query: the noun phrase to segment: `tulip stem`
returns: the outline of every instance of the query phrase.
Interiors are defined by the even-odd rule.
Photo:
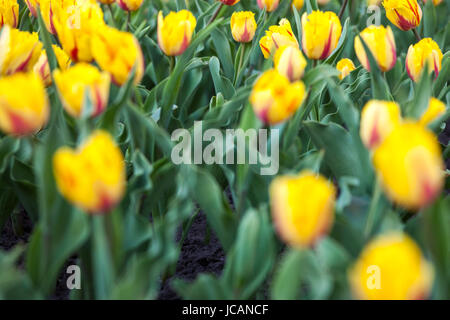
[[[216,18],[218,15],[224,4],[221,2],[219,6],[218,6],[216,10],[211,17],[206,26],[207,26],[213,22]]]
[[[175,57],[173,56],[169,56],[169,75],[171,74],[174,68],[175,64]]]
[[[126,31],[129,31],[131,22],[131,11],[127,11],[127,20],[126,27]]]
[[[421,38],[419,34],[416,29],[417,28],[413,28],[412,30],[418,42],[419,41],[421,40]]]
[[[245,52],[245,47],[246,49],[245,43],[241,43],[241,49],[239,61],[237,70],[236,71],[236,75],[234,83],[234,85],[236,85],[240,74],[241,72],[243,60]]]
[[[312,65],[314,69],[317,65],[317,60],[314,59]]]
[[[373,227],[376,217],[377,214],[379,201],[382,193],[379,179],[377,177],[370,205],[368,214],[364,231],[364,238],[368,238],[372,231]]]
[[[343,2],[338,15],[339,19],[341,20],[342,17],[347,5],[348,1],[349,0],[344,0],[344,2]]]

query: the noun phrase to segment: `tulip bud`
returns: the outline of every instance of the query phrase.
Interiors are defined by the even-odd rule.
[[[0,75],[9,75],[18,72],[26,72],[31,71],[34,65],[38,59],[42,48],[42,44],[39,40],[37,33],[31,33],[11,28],[9,25],[5,25],[2,29],[0,35]]]
[[[134,83],[137,84],[141,81],[144,73],[144,58],[139,43],[132,33],[124,32],[106,26],[99,32],[94,35],[92,43],[92,52],[95,59],[100,68],[110,73],[113,81],[115,84],[121,86],[127,81],[134,66],[135,68],[135,74]]]
[[[280,74],[276,70],[272,69],[263,73],[255,83],[250,96],[250,101],[253,107],[254,112],[264,123],[271,124],[276,124],[285,120],[288,118],[299,108],[305,97],[305,87],[303,81],[298,81],[291,83],[289,81],[286,77]]]
[[[231,6],[232,6],[239,2],[241,0],[221,0],[219,1],[226,5]]]
[[[240,12],[234,12],[231,17],[230,25],[233,38],[235,41],[243,43],[251,42],[254,36],[257,26],[256,22],[254,18],[254,13],[249,11],[244,11]]]
[[[162,11],[159,12],[158,17],[158,24],[157,29],[158,39],[158,43],[162,51],[169,56],[177,56],[182,54],[190,44],[192,36],[196,26],[196,19],[190,11],[186,10],[182,10],[178,12],[170,12],[164,19]]]
[[[374,58],[379,68],[384,72],[388,71],[394,67],[397,58],[396,53],[396,48],[394,36],[390,27],[379,26],[371,25],[363,30],[360,34],[360,36],[368,47]],[[359,37],[357,36],[354,41],[354,48],[359,61],[366,70],[370,71],[370,64],[362,43]]]
[[[134,11],[138,10],[141,6],[143,2],[143,0],[116,0],[117,3],[120,8],[126,11]]]
[[[104,111],[108,103],[110,83],[110,78],[109,74],[105,72],[101,72],[95,67],[89,64],[83,63],[79,63],[65,70],[55,70],[53,74],[58,93],[64,108],[72,117],[79,117],[88,112],[90,116],[95,117]],[[90,100],[93,110],[87,110],[86,102],[85,98],[87,93]]]
[[[0,0],[0,30],[4,25],[8,25],[13,28],[16,28],[18,24],[19,10],[19,5],[17,4],[17,0]]]
[[[349,58],[344,58],[337,62],[336,68],[339,72],[340,71],[339,79],[341,80],[351,73],[352,71],[356,69],[354,64],[353,64],[352,60],[348,59]]]
[[[396,126],[375,151],[373,159],[374,165],[384,188],[388,196],[395,202],[408,209],[415,210],[419,209],[431,203],[440,194],[443,184],[444,177],[443,172],[444,166],[440,147],[436,136],[430,131],[418,123],[406,122]]]
[[[431,264],[426,261],[422,254],[418,245],[407,235],[399,231],[392,232],[380,235],[366,245],[356,262],[349,272],[349,280],[354,296],[359,299],[378,300],[402,300],[423,299],[427,297],[431,290],[433,277],[433,270]]]
[[[389,20],[392,23],[400,29],[404,31],[407,31],[413,28],[416,28],[420,23],[422,16],[422,12],[421,8],[416,0],[383,0],[383,5],[386,11],[386,16]]]
[[[70,202],[76,206],[91,214],[99,214],[106,213],[112,209],[119,203],[123,196],[126,187],[125,164],[123,156],[111,135],[105,131],[97,130],[76,150],[67,147],[63,147],[57,150],[53,157],[53,171],[57,186],[61,194]]]
[[[17,73],[13,75],[0,78],[0,129],[7,134],[18,136],[30,135],[40,130],[47,122],[50,110],[44,85],[39,77],[33,73]]]
[[[302,53],[299,48],[291,46],[282,46],[275,52],[274,59],[274,67],[280,74],[285,76],[292,82],[299,80],[303,76],[307,63]]]
[[[257,0],[258,7],[261,9],[265,9],[268,12],[272,12],[276,10],[279,4],[279,1],[281,0]]]
[[[298,47],[298,42],[292,31],[290,23],[287,19],[284,18],[280,20],[279,25],[274,25],[269,27],[269,30],[265,31],[265,36],[262,37],[259,42],[261,50],[263,54],[266,59],[270,57],[278,48],[282,46],[287,45]]]
[[[433,97],[431,97],[429,101],[428,107],[421,117],[419,121],[420,125],[426,126],[438,118],[445,113],[446,109],[446,108],[445,104],[441,101]]]
[[[47,55],[45,50],[42,50],[39,58],[33,68],[34,72],[38,74],[43,81],[45,86],[49,86],[52,82],[50,74],[50,67],[49,67]],[[55,54],[58,65],[62,70],[66,70],[70,66],[72,61],[66,53],[61,48],[56,45],[52,45],[53,50]]]
[[[371,150],[377,147],[392,131],[401,121],[401,115],[400,108],[397,103],[388,101],[371,100],[366,103],[367,104],[363,107],[361,115],[360,132],[361,139],[366,147]]]
[[[292,3],[297,10],[299,10],[303,7],[304,3],[304,0],[293,0],[293,3]]]
[[[302,248],[314,246],[320,238],[328,233],[334,221],[334,208],[336,193],[335,186],[322,176],[309,171],[303,171],[297,176],[281,176],[277,177],[272,181],[269,191],[272,215],[276,230],[280,237],[289,245],[298,248]]]
[[[407,72],[410,78],[414,81],[418,81],[420,78],[423,69],[426,63],[428,63],[428,68],[430,73],[434,71],[437,78],[442,66],[441,63],[442,63],[443,55],[437,43],[430,38],[424,38],[417,43],[409,47],[405,62]]]
[[[336,47],[340,37],[342,29],[340,21],[337,15],[333,12],[329,11],[325,12],[319,11],[312,11],[309,15],[305,12],[302,17],[302,47],[305,54],[308,58],[318,60],[316,59],[322,60],[327,58]]]

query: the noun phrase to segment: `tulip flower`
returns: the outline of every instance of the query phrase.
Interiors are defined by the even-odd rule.
[[[349,272],[349,281],[355,297],[360,299],[375,300],[401,300],[426,299],[432,289],[433,275],[432,265],[425,260],[418,245],[407,235],[399,231],[392,231],[389,233],[380,235],[366,245],[356,262]]]
[[[79,117],[88,111],[90,116],[95,117],[104,111],[107,106],[109,96],[110,82],[110,75],[106,72],[101,72],[94,66],[84,63],[79,63],[65,70],[55,70],[53,74],[58,93],[64,108],[72,117]],[[89,98],[92,106],[92,110],[86,110],[86,99],[85,101],[86,94]]]
[[[258,7],[261,9],[265,9],[268,12],[272,12],[276,10],[279,4],[279,1],[281,0],[257,0]]]
[[[287,19],[284,18],[280,20],[279,25],[275,25],[268,27],[270,29],[265,32],[265,36],[262,37],[259,42],[261,50],[263,54],[266,59],[270,57],[278,48],[282,46],[287,45],[298,47],[298,42],[292,31],[290,23]]]
[[[305,12],[302,17],[302,47],[305,54],[308,58],[316,60],[322,60],[327,58],[336,47],[340,37],[342,28],[339,18],[334,12],[329,11],[325,12],[319,11],[312,11],[309,15]]]
[[[229,6],[232,6],[239,2],[241,0],[218,0],[222,3]]]
[[[251,42],[255,34],[257,26],[256,22],[254,18],[254,13],[249,11],[244,11],[240,12],[234,12],[231,17],[230,24],[232,36],[235,41],[243,43]]]
[[[384,189],[391,200],[408,209],[417,210],[433,202],[435,198],[439,195],[442,189],[444,177],[443,172],[444,166],[440,147],[436,136],[430,131],[418,123],[406,122],[396,126],[393,131],[389,134],[375,151],[373,159],[375,168],[381,180]]]
[[[441,63],[442,63],[443,55],[437,43],[430,38],[424,38],[417,43],[409,47],[405,62],[407,72],[409,76],[413,81],[417,82],[420,78],[423,69],[426,63],[428,63],[428,68],[430,73],[434,71],[437,78],[442,66]]]
[[[336,193],[334,185],[321,175],[308,171],[304,171],[296,176],[281,176],[277,177],[272,181],[269,191],[272,215],[276,230],[279,235],[288,245],[298,248],[313,247],[320,238],[328,233],[334,221],[334,208]]]
[[[419,121],[419,123],[425,126],[431,123],[435,120],[437,119],[445,113],[446,109],[446,105],[441,101],[433,97],[431,97],[427,108],[425,112],[422,115]]]
[[[182,10],[178,12],[171,12],[164,18],[162,11],[159,12],[158,17],[158,24],[157,28],[158,42],[159,46],[164,53],[169,56],[177,56],[182,54],[186,50],[190,43],[196,26],[196,19],[190,11],[186,10]]]
[[[50,110],[48,100],[43,82],[37,75],[32,73],[17,73],[13,75],[0,78],[0,129],[7,134],[17,136],[30,135],[40,130],[47,122]]]
[[[117,1],[115,0],[96,0],[103,4],[109,5]]]
[[[50,67],[49,67],[47,55],[45,50],[42,50],[39,58],[33,68],[34,72],[38,74],[44,82],[45,86],[49,86],[52,82],[50,74]],[[58,65],[60,69],[65,70],[70,66],[72,62],[68,55],[61,48],[56,45],[52,45],[53,50],[55,54]]]
[[[8,25],[13,28],[16,28],[18,24],[19,12],[19,6],[17,2],[17,0],[0,0],[0,27],[1,29],[4,25]]]
[[[275,52],[274,59],[274,68],[281,74],[288,78],[292,82],[299,80],[303,76],[307,63],[302,53],[299,48],[291,46],[282,46]]]
[[[442,3],[443,0],[434,0],[432,1],[435,7],[436,6],[437,6],[441,3]],[[427,3],[427,0],[422,1],[425,3]]]
[[[339,72],[340,71],[339,79],[341,80],[351,73],[352,71],[356,69],[354,63],[353,65],[353,61],[347,58],[346,58],[339,60],[336,66],[336,68]]]
[[[11,28],[9,25],[5,25],[2,29],[0,35],[0,75],[9,75],[18,72],[26,72],[31,71],[34,65],[39,58],[41,52],[42,46],[37,33],[31,33]]]
[[[143,2],[143,0],[116,0],[117,3],[120,8],[126,11],[134,11],[138,10],[141,6]]]
[[[299,108],[305,97],[305,86],[303,82],[299,81],[290,83],[288,79],[273,69],[271,69],[262,74],[254,84],[250,97],[250,101],[253,107],[254,112],[264,123],[271,124],[276,124],[285,120],[289,117]]]
[[[400,29],[406,31],[417,27],[420,23],[422,16],[422,12],[421,8],[416,0],[383,0],[383,5],[386,11],[386,15],[390,22],[392,23]]]
[[[63,147],[57,150],[53,157],[53,171],[57,186],[61,194],[70,202],[76,206],[91,214],[102,214],[106,213],[115,207],[120,201],[124,194],[126,183],[125,162],[122,154],[111,135],[105,131],[97,130],[80,146],[75,150],[67,147]]]
[[[59,0],[39,0],[39,3],[42,16],[47,29],[51,34],[56,35],[56,26],[58,25],[67,23],[67,16],[70,15],[72,16],[72,20],[78,18],[74,9],[77,7],[77,0],[67,0],[63,1]],[[83,0],[88,1],[90,0]]]
[[[371,100],[366,103],[367,104],[363,107],[361,115],[360,132],[361,139],[366,147],[371,150],[377,147],[392,131],[401,121],[401,115],[400,108],[397,103],[388,101]]]
[[[304,0],[293,0],[292,4],[293,4],[296,9],[299,10],[303,7],[304,3]]]
[[[92,52],[95,59],[100,68],[110,73],[113,82],[119,86],[124,84],[129,77],[130,73],[135,66],[135,74],[134,83],[137,84],[141,81],[144,73],[144,58],[139,43],[132,33],[124,32],[106,26],[99,32],[94,35],[92,43]]]
[[[360,36],[368,47],[375,59],[379,68],[384,72],[388,71],[394,67],[397,58],[395,41],[393,33],[390,27],[379,26],[371,25],[363,30],[360,34]],[[357,36],[354,41],[354,48],[359,61],[366,70],[370,71],[370,64],[363,45],[359,37]]]

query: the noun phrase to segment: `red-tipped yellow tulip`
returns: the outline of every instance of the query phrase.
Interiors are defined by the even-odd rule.
[[[304,3],[304,0],[293,0],[292,4],[293,4],[296,9],[299,10],[303,7]]]
[[[395,41],[393,33],[390,27],[379,26],[371,25],[363,30],[359,35],[368,47],[375,59],[379,68],[383,71],[388,71],[394,67],[397,58]],[[354,42],[354,48],[359,61],[363,65],[366,70],[370,71],[370,64],[363,45],[359,37],[356,35]]]
[[[13,75],[0,78],[0,129],[7,134],[18,136],[30,135],[40,130],[46,123],[50,112],[49,107],[48,100],[43,82],[37,75],[32,73],[17,73]]]
[[[72,14],[72,19],[78,19],[75,9],[77,6],[77,0],[63,0],[65,1],[57,0],[39,0],[39,3],[42,16],[47,29],[52,34],[57,35],[56,26],[67,22],[67,16]],[[84,1],[90,1],[86,0]]]
[[[354,65],[353,61],[347,58],[346,58],[339,60],[336,66],[336,69],[340,72],[339,79],[341,80],[345,78],[347,76],[354,70],[356,69],[355,65]]]
[[[423,68],[427,62],[428,64],[429,73],[434,71],[436,77],[437,77],[442,67],[441,62],[442,64],[443,55],[437,43],[430,38],[424,38],[417,43],[409,47],[405,62],[407,72],[410,78],[414,81],[419,81]]]
[[[117,1],[115,0],[96,0],[99,2],[103,4],[105,4],[109,5]]]
[[[349,272],[349,280],[354,296],[359,299],[370,300],[401,300],[424,299],[428,297],[432,286],[433,278],[433,270],[431,264],[427,262],[423,256],[419,247],[410,237],[399,231],[379,235],[365,247],[354,265]]]
[[[272,69],[265,72],[258,78],[253,87],[250,97],[250,101],[253,107],[254,112],[263,122],[271,125],[279,123],[287,119],[299,108],[305,97],[305,87],[302,81],[297,81],[290,84],[289,79]]]
[[[275,52],[274,59],[274,68],[281,74],[288,78],[292,82],[301,79],[304,73],[307,63],[302,53],[299,48],[292,46],[282,46]]]
[[[375,151],[373,159],[375,168],[381,180],[383,186],[388,196],[395,202],[408,209],[417,210],[433,202],[435,198],[439,195],[442,189],[444,177],[443,170],[444,167],[441,150],[436,136],[430,131],[418,123],[409,122],[405,122],[396,126],[393,131],[389,134]]]
[[[445,113],[446,109],[446,108],[445,104],[441,101],[433,97],[431,97],[427,108],[425,112],[422,115],[419,121],[419,123],[425,126],[431,123],[435,120],[437,119]]]
[[[257,0],[257,3],[260,9],[264,9],[268,12],[271,12],[276,10],[279,4],[279,1],[281,0]]]
[[[362,141],[367,148],[371,150],[380,145],[383,141],[401,121],[401,115],[400,108],[397,103],[388,101],[370,100],[363,108],[361,113],[360,134]]]
[[[50,68],[48,63],[48,59],[45,50],[42,50],[40,57],[36,63],[33,68],[34,72],[38,74],[44,82],[45,86],[49,86],[52,82],[50,72]],[[52,45],[53,50],[55,54],[57,61],[59,69],[66,70],[70,66],[72,61],[66,53],[61,48],[56,45]]]
[[[116,1],[120,8],[126,11],[134,11],[138,10],[141,6],[143,2],[143,0],[116,0]]]
[[[257,26],[256,22],[254,18],[254,13],[249,11],[244,11],[240,12],[234,12],[231,17],[230,24],[231,32],[234,40],[238,42],[245,43],[252,41],[253,37],[254,37]]]
[[[336,47],[341,34],[342,28],[339,18],[334,12],[329,11],[325,12],[319,11],[312,11],[309,15],[305,12],[302,17],[302,47],[305,54],[309,59],[319,60],[326,59]]]
[[[284,18],[280,20],[279,25],[274,25],[269,27],[269,30],[265,31],[265,36],[262,37],[259,42],[261,50],[263,54],[266,59],[270,57],[278,48],[285,45],[299,47],[298,42],[295,36],[292,31],[290,23],[287,19]]]
[[[84,113],[89,112],[89,115],[93,117],[98,115],[104,111],[107,106],[109,96],[110,82],[110,75],[106,72],[101,72],[94,66],[84,63],[79,63],[65,70],[55,70],[53,75],[56,86],[64,108],[68,113],[74,117],[79,117]],[[88,96],[92,106],[92,110],[87,110],[85,103],[85,96]]]
[[[63,147],[57,150],[53,157],[53,170],[57,186],[61,194],[70,202],[76,206],[91,214],[102,214],[106,213],[115,207],[123,197],[126,185],[125,161],[119,148],[110,134],[105,131],[97,130],[76,150],[67,147]]]
[[[0,29],[4,25],[8,25],[13,28],[16,28],[18,24],[19,12],[19,6],[17,2],[17,0],[0,0]]]
[[[417,27],[420,23],[422,16],[422,11],[420,6],[416,0],[383,0],[383,5],[386,11],[386,15],[390,22],[392,23],[400,29],[406,31]]]
[[[298,248],[310,247],[315,245],[320,238],[328,233],[334,221],[334,208],[336,193],[334,185],[321,175],[308,171],[303,171],[297,176],[280,176],[275,178],[272,182],[269,189],[272,216],[278,234],[288,245]]]
[[[221,2],[226,5],[231,6],[232,6],[239,2],[241,0],[218,0]]]

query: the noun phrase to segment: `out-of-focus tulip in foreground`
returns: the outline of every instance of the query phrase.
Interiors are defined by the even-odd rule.
[[[16,28],[18,24],[19,16],[19,6],[17,2],[17,0],[0,0],[0,29],[4,25],[6,24],[12,27],[12,28]]]
[[[296,47],[292,46],[281,46],[276,52],[274,56],[274,68],[281,74],[288,78],[292,82],[298,80],[303,76],[307,63],[300,49]]]

